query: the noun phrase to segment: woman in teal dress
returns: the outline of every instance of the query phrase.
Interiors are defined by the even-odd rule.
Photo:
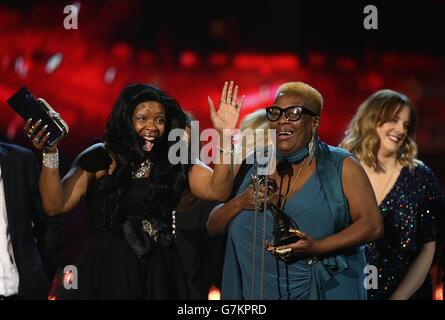
[[[238,174],[232,199],[214,209],[208,220],[208,231],[212,234],[228,232],[223,278],[222,299],[366,299],[366,290],[364,282],[366,261],[362,244],[382,236],[383,230],[382,223],[369,180],[360,165],[345,150],[326,145],[317,138],[317,133],[323,101],[319,92],[305,83],[285,83],[279,89],[274,105],[266,109],[271,129],[276,129],[277,168],[284,168],[287,174],[275,171],[269,177],[277,182],[279,196],[272,199],[261,190],[255,192],[251,186],[251,177],[257,170],[255,165],[242,165]],[[273,239],[274,218],[271,211],[259,212],[253,209],[266,198],[287,214],[293,226],[297,227],[300,240],[284,246],[265,246],[265,242]]]

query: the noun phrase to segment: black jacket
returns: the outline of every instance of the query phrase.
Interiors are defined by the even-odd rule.
[[[44,213],[38,188],[38,168],[35,157],[31,151],[14,145],[5,144],[0,142],[0,160],[1,172],[4,188],[5,198],[9,229],[15,261],[18,269],[19,277],[19,297],[26,299],[47,299],[49,287],[62,249],[63,226],[60,218],[48,218]]]

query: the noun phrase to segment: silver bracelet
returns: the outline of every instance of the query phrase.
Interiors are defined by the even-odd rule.
[[[43,152],[42,159],[43,166],[44,166],[48,168],[59,168],[59,155],[58,150],[54,153],[47,153]]]

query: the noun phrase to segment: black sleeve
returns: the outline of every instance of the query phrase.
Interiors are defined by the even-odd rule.
[[[63,228],[63,222],[62,218],[58,216],[54,217],[50,217],[45,214],[42,204],[40,196],[38,184],[39,172],[38,166],[34,157],[31,153],[26,161],[29,163],[28,170],[27,181],[29,181],[29,192],[31,199],[32,221],[34,226],[33,231],[44,267],[48,275],[48,279],[51,281],[54,275],[62,254],[63,252],[63,241],[64,237]]]
[[[99,143],[92,146],[83,151],[74,161],[73,166],[77,166],[89,172],[96,172],[102,170],[107,170],[111,164],[112,160],[110,156],[103,143]]]
[[[419,204],[417,222],[418,220],[418,241],[420,246],[430,241],[438,241],[438,237],[442,236],[440,230],[438,230],[439,221],[443,219],[444,211],[445,207],[443,194],[441,187],[432,171],[428,167],[424,166],[421,171],[422,176],[420,180],[422,182],[420,188],[424,189],[423,201]]]

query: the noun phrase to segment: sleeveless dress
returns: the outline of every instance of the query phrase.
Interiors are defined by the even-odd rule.
[[[107,225],[101,219],[106,213],[102,212],[106,194],[103,187],[111,176],[106,175],[92,182],[88,190],[86,201],[92,212],[92,229],[81,253],[74,265],[77,269],[78,289],[66,289],[61,278],[56,299],[187,299],[189,295],[189,284],[175,243],[172,213],[177,203],[171,201],[172,193],[163,193],[162,198],[150,199],[153,186],[150,178],[132,179],[129,186],[117,205],[122,221],[116,226]],[[95,172],[102,170],[107,170],[111,161],[105,148],[100,144],[87,149],[77,160],[78,165],[88,172]],[[169,208],[164,212],[159,212],[159,208]]]
[[[262,212],[258,213],[255,223],[255,212],[251,210],[243,210],[232,219],[228,231],[228,239],[227,243],[222,295],[224,299],[282,299],[287,300],[304,299],[366,299],[366,291],[363,284],[364,277],[363,270],[365,264],[364,247],[354,248],[340,255],[329,257],[320,261],[309,259],[301,260],[288,264],[278,260],[264,249],[264,240],[273,240],[273,219],[271,211],[267,209],[265,217]],[[339,232],[336,215],[332,215],[325,190],[322,185],[318,168],[313,173],[298,192],[288,199],[283,210],[300,229],[317,240]],[[341,177],[343,159],[350,154],[339,148],[329,147],[330,162],[336,170],[337,176]],[[250,183],[250,178],[256,169],[253,165],[247,172],[236,194],[242,193]],[[321,163],[317,157],[317,168]],[[263,230],[265,224],[265,236],[263,239]],[[350,221],[341,227],[348,226]],[[346,199],[343,194],[343,199],[346,204]]]

